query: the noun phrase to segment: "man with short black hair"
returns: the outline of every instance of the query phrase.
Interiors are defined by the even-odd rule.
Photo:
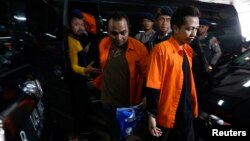
[[[101,90],[101,97],[104,113],[104,117],[107,123],[107,130],[109,134],[112,141],[120,141],[120,131],[119,124],[116,117],[116,109],[122,107],[127,107],[139,104],[142,99],[142,92],[143,82],[146,76],[146,64],[148,53],[145,46],[139,41],[133,38],[129,37],[129,21],[127,15],[123,12],[118,12],[113,13],[108,21],[108,37],[102,39],[99,45],[100,63],[100,67],[103,71],[103,73],[95,79],[95,86]]]
[[[198,32],[199,35],[198,35],[201,47],[208,62],[211,67],[213,67],[217,64],[220,57],[222,53],[219,43],[219,42],[216,37],[209,34],[208,33],[209,28],[211,25],[211,23],[206,19],[200,19],[200,24]]]
[[[173,12],[171,8],[167,6],[159,8],[157,10],[155,23],[157,30],[157,31],[146,44],[146,48],[147,46],[149,53],[153,49],[154,45],[166,40],[170,37],[171,33],[171,26],[170,22]]]
[[[152,51],[149,61],[148,72],[146,84],[148,88],[147,95],[147,108],[149,115],[149,130],[153,138],[151,141],[194,141],[195,139],[193,125],[193,119],[198,116],[198,108],[197,97],[194,80],[192,72],[192,55],[193,51],[189,44],[195,37],[199,26],[199,20],[200,12],[196,7],[190,6],[184,6],[178,8],[174,13],[171,19],[172,35],[167,41],[164,41],[156,45]]]
[[[90,125],[87,117],[89,112],[89,92],[87,86],[87,79],[89,75],[89,74],[93,74],[100,73],[98,69],[92,67],[92,63],[88,64],[87,61],[85,53],[86,52],[86,48],[88,42],[81,42],[81,38],[80,38],[83,34],[83,30],[85,30],[82,12],[78,9],[73,9],[70,15],[70,27],[68,35],[68,55],[70,68],[69,73],[69,81],[71,91],[72,103],[73,118],[74,122],[74,127],[73,132],[75,132],[73,136],[78,136],[77,138],[73,137],[72,140],[75,139],[75,140],[86,139],[88,135],[93,132]],[[85,38],[84,41],[88,41]]]
[[[148,12],[144,12],[146,13],[143,13],[142,19],[142,23],[144,32],[141,32],[135,35],[135,39],[136,39],[142,42],[143,43],[144,43],[148,42],[151,37],[155,34],[155,31],[153,27],[155,18],[153,14]]]

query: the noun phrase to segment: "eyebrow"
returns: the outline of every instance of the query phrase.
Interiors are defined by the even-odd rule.
[[[113,34],[117,35],[128,31],[126,30],[125,30],[118,32],[114,31],[110,31],[111,34]]]

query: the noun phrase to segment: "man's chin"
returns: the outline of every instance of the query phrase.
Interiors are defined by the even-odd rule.
[[[161,29],[162,33],[168,33],[169,29],[170,28],[163,28]]]
[[[186,41],[189,43],[191,43],[194,39],[195,38],[191,38]]]
[[[115,43],[116,48],[117,47],[121,47],[124,46],[124,43]]]
[[[80,36],[84,33],[81,32],[79,32],[74,35]]]

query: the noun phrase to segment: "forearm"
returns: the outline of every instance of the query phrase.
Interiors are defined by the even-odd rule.
[[[215,52],[213,56],[213,58],[212,58],[210,63],[213,65],[216,65],[222,53],[220,47],[219,46],[215,46],[213,47]]]
[[[147,94],[146,93],[147,103],[147,111],[151,114],[153,115],[151,116],[156,116],[157,114],[158,105],[159,95],[160,91],[157,89],[150,88],[146,88]]]
[[[85,72],[85,68],[74,64],[72,64],[71,67],[73,72],[80,75],[86,75]]]

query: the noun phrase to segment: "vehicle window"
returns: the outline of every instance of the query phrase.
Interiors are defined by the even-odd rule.
[[[43,58],[48,58],[48,54],[51,56],[64,57],[57,54],[63,54],[64,31],[63,30],[63,1],[30,0],[24,1],[16,0],[10,1],[6,0],[2,0],[0,4],[0,68],[0,72],[8,70],[22,64],[20,61],[24,60],[29,63],[33,64],[37,64],[39,58],[40,65]],[[55,60],[54,58],[49,60]],[[45,61],[46,63],[49,61]]]
[[[243,67],[250,67],[250,50],[247,51],[234,60],[230,65],[232,66]]]
[[[26,15],[27,13],[27,23],[29,26],[29,32],[31,32],[35,36],[38,41],[39,42],[43,42],[58,41],[62,39],[64,34],[61,27],[63,26],[63,18],[61,13],[62,13],[60,6],[62,6],[60,2],[55,1],[49,2],[51,1],[35,0],[30,0],[27,4]]]

